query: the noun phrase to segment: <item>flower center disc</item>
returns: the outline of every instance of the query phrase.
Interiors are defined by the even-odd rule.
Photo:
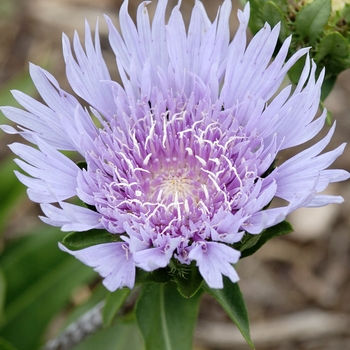
[[[188,205],[196,204],[203,198],[204,186],[198,174],[194,172],[169,169],[169,170],[156,174],[150,184],[150,192],[151,200],[167,206],[171,204],[184,204],[188,212]]]

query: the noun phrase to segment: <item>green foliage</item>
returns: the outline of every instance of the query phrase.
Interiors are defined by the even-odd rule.
[[[288,34],[288,29],[286,19],[286,15],[276,3],[271,1],[269,1],[264,4],[262,12],[262,17],[267,19],[267,22],[272,26],[274,26],[280,23],[281,27],[279,36],[280,40],[284,40],[287,38]]]
[[[10,342],[5,339],[1,337],[0,338],[0,349],[3,350],[17,350]]]
[[[317,66],[316,76],[318,76],[323,67],[327,68],[321,96],[323,102],[332,89],[338,75],[346,69],[350,68],[350,5],[345,3],[343,8],[339,10],[332,9],[332,0],[314,0],[309,2],[281,0],[250,0],[251,11],[250,16],[249,26],[253,33],[255,33],[262,28],[265,22],[273,26],[280,22],[281,27],[277,49],[281,46],[283,41],[290,35],[292,35],[292,39],[287,58],[290,58],[295,52],[301,48],[310,47],[309,55],[315,62]],[[293,84],[297,84],[305,62],[305,58],[299,60],[291,69],[288,73],[289,78]]]
[[[300,10],[296,15],[295,24],[295,28],[296,32],[301,38],[306,39],[312,44],[316,42],[316,40],[323,32],[324,28],[327,23],[332,11],[331,0],[313,0],[312,2],[305,5]]]
[[[292,232],[293,229],[290,223],[286,221],[284,221],[274,226],[264,230],[262,233],[257,235],[245,234],[241,242],[234,245],[234,247],[242,252],[241,257],[242,258],[252,255],[254,253],[264,245],[268,241],[274,237],[281,236]]]
[[[241,293],[238,283],[233,283],[226,277],[224,277],[224,289],[213,289],[204,284],[203,289],[216,299],[226,312],[233,322],[234,322],[244,338],[251,347],[254,348],[254,346],[250,337],[249,320],[248,315],[242,294]]]
[[[257,33],[264,25],[266,21],[268,23],[272,26],[276,25],[280,20],[281,24],[281,29],[286,26],[286,15],[288,12],[288,2],[283,0],[269,1],[271,0],[250,0],[250,9],[251,7],[249,26],[253,33]]]
[[[324,36],[317,47],[317,51],[315,55],[315,60],[319,62],[323,62],[328,68],[326,74],[326,78],[330,80],[335,82],[335,79],[332,79],[342,71],[346,67],[350,67],[350,59],[349,55],[350,51],[348,41],[338,32],[331,32]]]
[[[189,299],[184,297],[178,292],[176,284],[172,283],[161,284],[150,283],[143,285],[142,291],[136,306],[136,315],[137,323],[144,340],[146,350],[162,349],[163,350],[191,350],[194,329],[196,324],[201,293],[198,293]]]
[[[190,266],[184,265],[185,269],[183,273],[179,273],[179,270],[175,268],[173,272],[173,278],[177,285],[178,292],[185,298],[190,298],[194,296],[200,289],[203,283],[203,279],[196,265],[195,261],[192,261]]]
[[[135,285],[139,285],[152,282],[157,283],[165,283],[171,280],[171,275],[170,271],[168,267],[167,267],[148,272],[143,270],[139,268],[136,269],[136,278]]]
[[[69,302],[72,291],[75,287],[87,282],[96,277],[96,273],[92,269],[85,266],[67,254],[60,251],[57,247],[57,241],[62,233],[56,229],[47,228],[37,233],[33,233],[20,239],[5,251],[0,260],[7,283],[6,303],[4,309],[5,320],[0,329],[0,336],[12,343],[19,350],[33,350],[38,348],[43,334],[50,320]]]
[[[319,45],[318,44],[318,49],[316,54],[315,59],[319,61],[323,59],[328,56],[335,57],[342,59],[347,59],[349,56],[349,49],[348,44],[346,40],[340,33],[336,32],[332,32],[323,37]]]
[[[2,269],[0,269],[0,324],[2,324],[4,320],[3,311],[5,299],[6,287],[6,280],[4,275],[2,271]],[[1,350],[1,346],[0,348]]]
[[[299,80],[300,76],[305,65],[306,57],[305,55],[304,57],[300,58],[292,67],[288,73],[288,76],[292,83],[297,84]]]
[[[111,326],[114,319],[117,313],[130,293],[130,289],[125,288],[114,291],[113,293],[109,292],[107,296],[105,305],[103,309],[103,321],[104,327],[108,327]]]
[[[110,327],[97,332],[81,342],[79,345],[75,346],[72,350],[94,350],[98,349],[109,350],[139,350],[143,349],[143,341],[141,337],[138,329],[135,322],[131,319],[131,320],[123,318],[125,319],[119,319]]]
[[[147,272],[143,270],[137,268],[136,273],[136,285],[139,285],[147,283],[166,283],[172,281],[176,283],[178,291],[182,296],[186,298],[190,298],[194,296],[200,289],[202,285],[203,279],[199,272],[195,262],[194,261],[189,265],[185,265],[181,264],[174,260],[172,260],[169,267],[164,268],[155,270],[151,272]]]
[[[350,4],[345,4],[345,5],[341,13],[341,17],[343,17],[345,22],[350,23]]]
[[[74,250],[78,250],[92,246],[98,244],[114,242],[122,241],[119,236],[120,235],[114,234],[114,235],[105,230],[94,229],[89,231],[81,232],[74,232],[70,233],[63,238],[62,243],[69,249]]]

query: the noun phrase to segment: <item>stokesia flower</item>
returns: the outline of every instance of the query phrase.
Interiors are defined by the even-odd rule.
[[[246,34],[249,17],[249,3],[238,14],[240,24],[234,39],[230,43],[229,20],[231,1],[224,1],[213,24],[208,18],[202,3],[196,0],[187,30],[178,5],[173,8],[169,21],[165,23],[166,0],[159,0],[151,25],[147,11],[148,1],[139,4],[136,26],[129,17],[126,0],[119,11],[121,35],[107,16],[110,44],[115,54],[122,84],[112,80],[102,56],[97,26],[94,41],[87,23],[84,49],[75,33],[72,48],[68,37],[63,35],[63,51],[68,81],[76,94],[86,102],[83,107],[75,97],[61,89],[55,78],[46,71],[34,65],[30,66],[31,77],[46,106],[18,91],[13,92],[15,98],[27,111],[11,107],[2,107],[3,113],[19,127],[2,126],[4,132],[18,134],[36,146],[14,143],[9,147],[20,158],[15,161],[28,175],[16,172],[19,179],[27,186],[30,199],[40,204],[44,214],[43,221],[66,231],[106,230],[116,237],[114,242],[99,244],[75,251],[60,247],[100,273],[107,288],[112,291],[125,286],[134,287],[136,268],[151,271],[168,266],[171,260],[186,265],[194,261],[207,284],[213,288],[223,288],[222,274],[234,282],[239,279],[233,266],[241,256],[231,245],[241,240],[244,233],[256,234],[283,221],[290,212],[301,207],[314,207],[343,202],[341,197],[318,194],[330,183],[345,180],[350,176],[346,171],[325,169],[343,152],[344,145],[326,153],[320,154],[328,144],[334,131],[333,125],[326,137],[309,148],[280,164],[274,165],[279,151],[305,143],[318,134],[325,122],[326,110],[316,119],[324,71],[315,79],[316,66],[308,57],[299,82],[294,90],[291,85],[280,90],[281,84],[289,70],[309,49],[301,49],[285,62],[291,38],[285,41],[272,62],[280,29],[278,24],[272,30],[267,23],[247,45]],[[85,162],[79,166],[60,151],[77,151]],[[266,208],[274,197],[282,198],[287,204],[281,207]],[[74,204],[73,197],[78,197],[84,204]]]

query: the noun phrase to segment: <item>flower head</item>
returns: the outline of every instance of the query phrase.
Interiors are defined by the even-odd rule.
[[[2,126],[7,133],[19,133],[37,147],[16,143],[9,147],[21,158],[15,161],[29,176],[17,173],[18,178],[27,186],[29,198],[40,204],[45,215],[42,220],[65,231],[86,231],[92,229],[104,229],[119,238],[116,242],[95,245],[78,251],[71,251],[62,245],[59,246],[102,274],[107,289],[114,290],[123,286],[134,287],[136,266],[148,272],[167,266],[172,258],[185,265],[195,261],[204,280],[213,288],[222,288],[222,274],[236,282],[238,277],[232,265],[238,261],[240,254],[231,245],[241,240],[244,233],[256,234],[283,221],[288,213],[303,206],[319,206],[343,201],[341,197],[319,195],[329,183],[348,179],[348,173],[342,170],[325,170],[343,151],[344,145],[328,153],[320,154],[330,141],[334,126],[323,140],[279,165],[274,166],[278,151],[301,144],[313,138],[324,125],[326,112],[314,119],[318,109],[323,73],[315,79],[315,64],[307,58],[299,83],[293,91],[291,86],[278,90],[288,71],[300,57],[307,54],[307,49],[302,49],[285,62],[291,38],[285,41],[275,59],[271,62],[279,34],[279,25],[272,29],[266,24],[246,46],[246,33],[249,17],[249,3],[238,14],[240,25],[233,41],[229,41],[229,18],[232,2],[225,0],[215,20],[211,23],[201,2],[196,1],[187,31],[178,5],[174,7],[167,25],[164,20],[167,0],[159,0],[151,26],[147,11],[148,2],[141,3],[138,9],[136,27],[127,11],[127,0],[121,7],[119,18],[122,36],[106,16],[110,34],[109,39],[115,54],[122,85],[112,80],[102,57],[97,27],[94,43],[87,23],[84,50],[76,33],[73,42],[73,51],[67,37],[63,35],[63,48],[67,77],[72,88],[90,107],[84,108],[76,98],[61,89],[54,77],[39,67],[31,65],[31,76],[46,105],[40,103],[18,91],[14,91],[15,98],[27,111],[9,107],[2,107],[3,113],[20,127]],[[85,162],[80,167],[60,152],[62,150],[77,151]],[[287,201],[287,206],[265,209],[275,196]],[[67,200],[76,196],[87,206],[72,204]]]

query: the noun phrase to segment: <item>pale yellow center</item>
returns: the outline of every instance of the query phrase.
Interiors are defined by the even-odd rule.
[[[153,201],[166,205],[173,203],[180,203],[186,205],[186,203],[198,203],[201,198],[205,197],[206,188],[196,173],[181,172],[176,170],[171,170],[165,173],[159,174],[151,181],[150,186],[151,197]]]

